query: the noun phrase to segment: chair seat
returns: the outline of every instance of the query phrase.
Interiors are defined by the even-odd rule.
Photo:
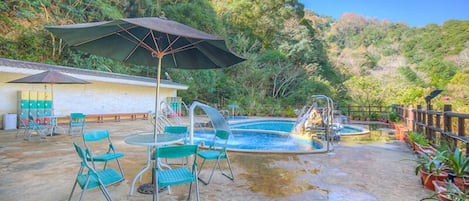
[[[86,185],[86,189],[90,189],[99,186],[98,177],[99,176],[102,180],[103,184],[106,186],[120,181],[124,178],[116,171],[113,169],[110,168],[106,169],[97,171],[98,176],[95,174],[88,174],[78,175],[77,180],[81,188],[83,189],[86,183],[88,176],[90,176],[90,180],[87,186]]]
[[[124,157],[124,153],[120,152],[117,152],[113,153],[107,153],[100,155],[93,156],[93,161],[98,162],[102,162],[109,161],[115,159]],[[89,157],[88,160],[90,161]]]
[[[210,160],[213,160],[218,158],[220,154],[220,151],[214,150],[212,151],[202,151],[198,152],[198,155],[202,158]],[[226,155],[225,154],[221,155],[220,159],[226,158]]]
[[[158,172],[158,182],[160,187],[162,187],[172,185],[176,185],[180,184],[193,182],[195,179],[195,177],[188,168],[177,168],[176,169],[172,169],[164,170]]]
[[[32,129],[46,129],[49,127],[45,125],[35,124],[31,126],[34,128]]]
[[[70,125],[71,126],[73,126],[76,127],[74,126],[79,127],[84,125],[84,124],[80,122],[80,123],[71,122]]]

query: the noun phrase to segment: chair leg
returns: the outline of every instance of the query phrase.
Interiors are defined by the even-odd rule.
[[[88,185],[90,180],[90,176],[88,176],[86,181],[82,188],[82,193],[81,191],[80,199],[78,200],[82,201],[87,189],[88,189]]]
[[[155,175],[153,177],[154,190],[153,197],[153,201],[158,201],[159,199],[159,188],[158,183],[157,179],[158,181],[158,176],[156,170],[152,169],[153,173],[151,174]]]
[[[198,170],[199,175],[200,173],[201,171],[202,173],[202,169],[206,160],[204,158]],[[197,179],[201,181],[206,185],[207,185],[205,181],[201,178],[199,177],[201,176],[196,177],[199,178]]]
[[[197,179],[195,180],[191,183],[189,185],[189,192],[187,200],[190,200],[191,196],[192,188],[193,183],[195,183],[196,196],[198,197],[196,197],[197,201],[201,200],[200,199],[199,188],[198,184],[198,180]],[[195,173],[195,177],[197,178],[197,173]]]
[[[116,158],[118,166],[121,174],[122,178],[124,178],[124,172],[122,168],[119,160],[117,159]]]
[[[212,169],[209,177],[207,181],[203,179],[199,176],[198,179],[199,180],[206,185],[208,185],[210,182],[214,173],[216,168],[218,167],[221,173],[226,177],[231,180],[234,180],[234,176],[232,171],[230,162],[228,157],[226,154],[226,158],[220,158],[217,160],[216,161]],[[221,159],[226,159],[227,163],[227,166],[229,170],[230,174],[224,172],[220,164],[220,160],[223,160]],[[204,159],[201,165],[200,164],[199,174],[202,170],[204,164],[206,160]]]
[[[209,177],[208,180],[205,180],[203,179],[199,176],[198,175],[198,180],[199,180],[206,185],[208,185],[210,182],[214,172],[218,164],[218,160],[217,160],[214,165],[212,169]],[[198,172],[199,172],[200,175],[200,172],[202,172],[202,169],[206,160],[204,159],[202,163]]]
[[[70,193],[68,201],[70,201],[72,197],[77,184],[77,181],[75,181],[74,185],[73,185],[71,193]]]
[[[234,176],[231,168],[231,165],[228,155],[226,155],[226,160],[228,169],[230,173],[229,175],[223,171],[221,167],[220,168],[220,163],[219,166],[220,170],[223,175],[231,180],[234,180]]]
[[[100,184],[99,188],[100,188],[105,197],[107,201],[112,201],[112,199],[104,184]]]
[[[195,182],[196,188],[196,195],[197,201],[201,200],[200,199],[199,186],[199,184],[198,179],[197,179],[193,182]],[[195,168],[195,177],[198,178],[198,175],[197,168]]]
[[[192,189],[192,183],[190,183],[189,186],[189,191],[188,196],[186,200],[190,200],[191,193]]]
[[[20,134],[20,130],[24,129],[23,130],[23,137],[27,136],[26,135],[27,129],[26,127],[19,127],[17,130],[17,132],[16,137],[17,139]]]

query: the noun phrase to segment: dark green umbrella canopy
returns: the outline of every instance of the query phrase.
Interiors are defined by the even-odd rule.
[[[174,21],[153,17],[147,18],[130,18],[104,22],[87,23],[58,26],[47,26],[46,28],[64,41],[73,48],[98,55],[133,64],[149,66],[156,66],[156,57],[162,57],[162,66],[167,68],[200,69],[222,68],[236,64],[245,60],[228,49],[224,41],[218,37],[201,31],[180,23]]]
[[[201,69],[224,68],[244,61],[245,59],[235,54],[226,46],[225,41],[214,35],[209,34],[174,21],[153,17],[145,18],[130,18],[111,21],[57,26],[47,26],[46,28],[57,36],[62,39],[73,48],[98,55],[110,58],[127,63],[148,66],[157,66],[157,75],[155,112],[157,115],[158,109],[158,99],[159,95],[161,67],[187,69]],[[158,124],[156,121],[154,130],[156,142],[156,135],[158,128]]]

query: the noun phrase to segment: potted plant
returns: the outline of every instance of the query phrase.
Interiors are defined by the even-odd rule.
[[[435,152],[436,152],[436,149],[431,146],[429,141],[424,134],[422,134],[415,132],[410,132],[406,135],[408,135],[409,143],[411,147],[414,151],[415,152],[419,151],[430,154],[430,155]]]
[[[392,122],[396,123],[400,120],[399,116],[397,112],[393,112],[389,113],[389,120]]]
[[[452,179],[456,186],[458,186],[461,190],[465,191],[463,190],[469,189],[469,176],[467,171],[469,170],[469,158],[465,156],[466,155],[462,152],[457,148],[456,148],[454,152],[452,154],[448,154],[446,157],[447,159],[446,163],[449,169],[450,179]]]
[[[416,160],[417,161],[417,165],[415,169],[415,174],[421,173],[421,179],[422,183],[426,188],[430,190],[434,190],[434,187],[432,181],[435,180],[443,181],[448,177],[448,173],[443,170],[447,167],[444,163],[447,159],[446,158],[446,151],[439,152],[439,150],[431,155],[420,151],[418,151],[418,156]]]
[[[434,184],[436,194],[441,201],[466,201],[467,199],[467,193],[463,191],[462,191],[454,184],[450,181],[451,182],[441,181],[433,181],[433,186]]]
[[[375,121],[377,121],[379,116],[377,113],[371,113],[370,116],[370,120]]]

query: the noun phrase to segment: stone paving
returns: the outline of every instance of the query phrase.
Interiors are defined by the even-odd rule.
[[[217,172],[209,185],[200,184],[200,192],[201,200],[271,200],[354,201],[416,201],[432,195],[432,192],[423,188],[418,177],[414,173],[415,162],[411,161],[414,156],[406,144],[399,141],[392,140],[379,142],[369,141],[365,143],[345,142],[335,145],[333,153],[324,154],[259,154],[230,152],[235,177],[234,181],[229,180]],[[0,200],[35,201],[60,201],[68,199],[79,165],[79,160],[72,147],[72,142],[81,142],[81,137],[63,134],[42,139],[35,137],[29,142],[16,137],[16,130],[0,130]],[[136,174],[145,163],[146,155],[146,148],[127,144],[122,140],[127,136],[153,130],[149,121],[138,120],[109,123],[88,123],[85,130],[109,129],[114,143],[119,151],[125,152],[126,156],[121,160],[125,173],[125,181],[108,187],[113,199],[119,201],[135,201],[152,200],[152,195],[136,193],[129,195],[130,183]],[[161,194],[161,200],[184,200],[189,186],[175,186],[170,194],[166,191]],[[106,200],[98,189],[91,189],[85,195],[85,200]],[[149,182],[152,177],[148,171],[137,185]],[[81,189],[77,189],[72,200],[78,200]]]

